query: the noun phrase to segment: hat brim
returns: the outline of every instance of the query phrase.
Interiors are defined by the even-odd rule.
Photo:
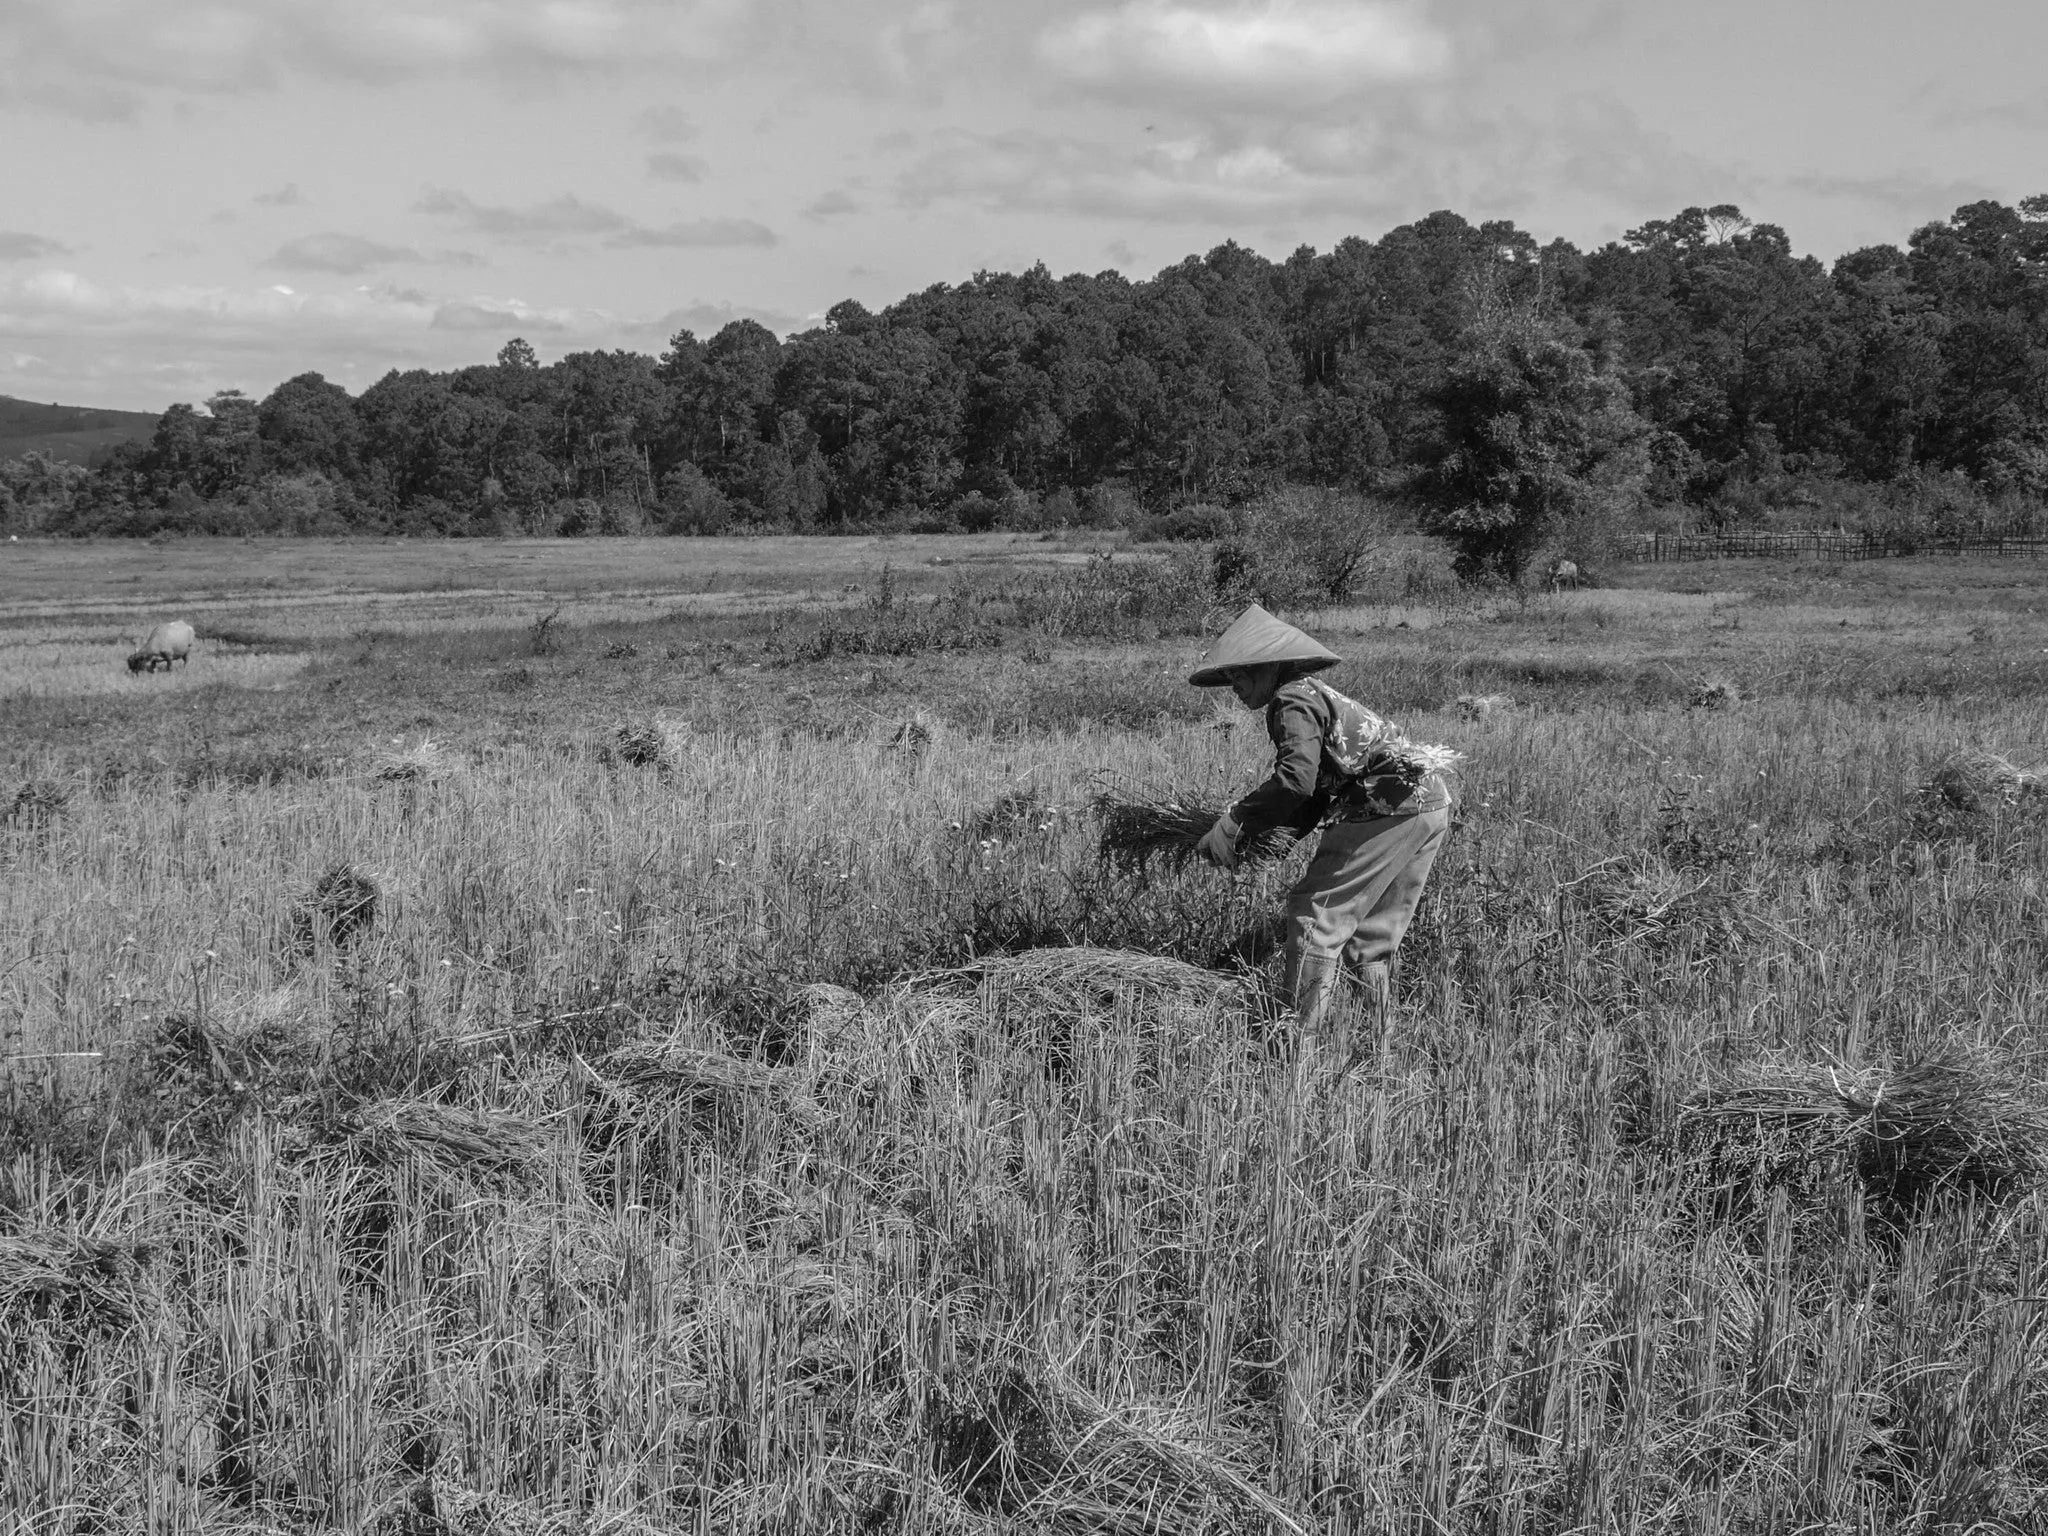
[[[1188,682],[1194,686],[1208,688],[1228,685],[1231,674],[1269,663],[1255,661],[1241,662],[1204,666],[1189,675]],[[1330,656],[1319,658],[1294,658],[1273,663],[1281,666],[1292,676],[1300,676],[1325,669],[1338,663],[1340,658]]]

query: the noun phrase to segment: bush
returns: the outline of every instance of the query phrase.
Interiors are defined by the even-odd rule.
[[[1214,547],[1212,580],[1217,600],[1229,604],[1252,600],[1277,609],[1346,602],[1368,575],[1389,565],[1388,538],[1391,520],[1381,506],[1353,493],[1288,487],[1232,513],[1233,530]]]

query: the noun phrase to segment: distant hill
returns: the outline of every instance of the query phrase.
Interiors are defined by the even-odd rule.
[[[130,441],[147,441],[152,435],[159,417],[152,413],[34,403],[0,395],[0,459],[17,458],[32,450],[82,465],[90,462],[96,452]]]

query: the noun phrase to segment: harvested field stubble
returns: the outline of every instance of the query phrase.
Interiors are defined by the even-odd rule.
[[[83,784],[106,759],[259,763],[274,749],[341,772],[129,773],[0,838],[0,1286],[0,1368],[23,1405],[0,1431],[0,1529],[34,1531],[975,1531],[1682,1532],[2031,1530],[2048,1502],[2048,1231],[2034,1092],[2048,1077],[2048,827],[1998,790],[1989,838],[1923,837],[1910,813],[1952,744],[2041,739],[2023,668],[1902,632],[1916,610],[1890,589],[1839,625],[1859,583],[1898,571],[1848,573],[1822,613],[1779,602],[1711,631],[1715,598],[1608,588],[1620,625],[1557,627],[1532,605],[1435,604],[1429,629],[1360,629],[1334,682],[1469,752],[1457,822],[1400,965],[1398,1010],[1367,1058],[1339,1062],[1276,1036],[1260,981],[1224,963],[1234,936],[1270,919],[1291,858],[1234,879],[1154,860],[1140,878],[1104,865],[1085,803],[1096,770],[1138,785],[1246,783],[1267,750],[1257,729],[1210,730],[1198,699],[1108,723],[1093,678],[1123,707],[1180,684],[1190,645],[1109,639],[1079,662],[1051,643],[1027,732],[995,703],[1004,650],[921,654],[918,697],[878,693],[839,658],[669,682],[670,629],[601,665],[587,640],[530,656],[530,600],[434,701],[386,700],[407,636],[307,664],[326,738],[282,695],[181,689],[134,709],[221,708],[220,750],[142,714],[62,751],[0,732],[0,784]],[[376,875],[376,917],[349,943],[294,944],[294,911],[338,862]],[[690,750],[667,771],[620,771],[591,746],[656,711],[691,720]],[[462,770],[429,783],[379,780],[363,742],[417,739],[425,715]],[[1772,681],[1736,710],[1688,710],[1663,658]],[[1530,707],[1466,723],[1426,703],[1511,685]],[[1893,1063],[1882,1071],[1751,1073],[1743,1063]],[[517,653],[532,685],[514,697],[480,685]],[[887,743],[915,707],[932,723],[915,755]]]

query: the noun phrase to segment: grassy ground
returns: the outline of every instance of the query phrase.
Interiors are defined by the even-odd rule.
[[[1458,826],[1402,965],[1399,1010],[1379,1037],[1295,1043],[1274,1022],[1258,940],[1288,873],[1123,872],[1096,860],[1089,787],[1101,771],[1221,799],[1259,770],[1263,733],[1180,681],[1199,648],[1181,569],[1061,565],[1056,545],[781,544],[762,568],[708,546],[527,547],[333,546],[288,569],[238,544],[163,550],[203,641],[187,670],[131,679],[122,635],[163,604],[121,597],[131,571],[57,552],[0,600],[0,1245],[0,1530],[2034,1531],[2048,1512],[2048,1222],[2038,1193],[2048,987],[2048,819],[2024,790],[1921,789],[1959,748],[2048,757],[2048,569],[1951,561],[1644,567],[1561,598],[1467,600],[1423,570],[1313,624],[1349,659],[1333,681],[1468,755]]]

